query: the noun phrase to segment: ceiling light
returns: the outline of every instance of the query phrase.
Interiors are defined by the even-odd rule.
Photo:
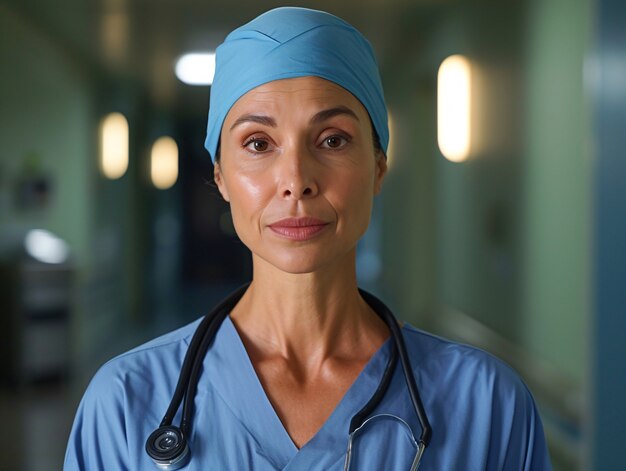
[[[175,72],[178,79],[187,84],[192,85],[210,85],[213,81],[215,70],[215,53],[189,53],[180,57],[177,61],[175,67]]]

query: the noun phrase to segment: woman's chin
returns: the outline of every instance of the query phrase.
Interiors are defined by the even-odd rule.
[[[342,257],[333,257],[329,252],[322,254],[318,253],[314,254],[290,254],[285,252],[267,257],[261,256],[264,265],[269,266],[283,273],[296,275],[299,274],[311,274],[317,272],[325,272],[334,268]]]
[[[317,261],[299,259],[301,260],[283,260],[270,262],[275,268],[284,273],[296,275],[297,274],[310,274],[321,270],[324,266],[324,264]]]

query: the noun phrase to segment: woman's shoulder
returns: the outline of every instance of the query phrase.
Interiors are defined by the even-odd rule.
[[[408,352],[415,370],[430,377],[431,383],[446,387],[452,385],[466,393],[470,389],[480,390],[481,393],[488,389],[492,392],[510,392],[517,391],[525,395],[529,391],[518,373],[508,364],[492,354],[474,346],[453,341],[416,328],[408,324],[404,324],[403,330]]]
[[[157,354],[182,346],[187,347],[202,318],[199,318],[190,323],[164,334],[150,340],[119,355],[108,361],[105,365],[110,364],[127,361],[133,361],[152,354]]]
[[[434,361],[439,362],[445,360],[449,362],[462,362],[464,367],[470,367],[473,363],[475,367],[482,367],[511,370],[510,366],[492,354],[475,346],[455,341],[426,331],[415,327],[410,324],[405,323],[402,330],[409,354],[420,357],[422,362],[427,361]]]
[[[530,390],[515,370],[497,357],[476,347],[452,341],[415,328],[405,324],[403,331],[410,359],[433,430],[433,440],[431,444],[433,460],[440,460],[434,469],[466,469],[470,455],[456,453],[469,436],[473,438],[472,457],[480,461],[471,469],[551,469],[540,417]],[[447,451],[450,443],[454,444],[454,453]]]
[[[106,469],[136,469],[129,461],[128,447],[142,448],[141,440],[145,440],[143,428],[144,424],[158,424],[171,398],[188,345],[200,320],[154,339],[115,357],[100,367],[91,380],[83,396],[77,411],[68,444],[64,469],[102,469],[102,462],[110,463]],[[131,424],[128,420],[129,416],[135,417]],[[130,426],[134,432],[130,433]]]
[[[433,437],[430,447],[431,451],[425,455],[425,465],[430,462],[432,469],[551,469],[541,422],[532,394],[516,371],[502,360],[479,348],[443,338],[405,324],[402,330],[411,364],[423,402],[433,429]],[[468,437],[472,437],[472,446],[467,453],[459,453]]]
[[[114,357],[102,365],[94,375],[87,390],[86,395],[96,394],[101,396],[103,391],[111,393],[116,384],[123,387],[118,390],[128,391],[148,386],[153,387],[158,383],[176,381],[185,353],[193,335],[201,319],[193,322],[151,340]],[[172,373],[176,373],[172,380]]]

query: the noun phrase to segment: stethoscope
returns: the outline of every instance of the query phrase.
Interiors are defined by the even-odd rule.
[[[147,453],[159,469],[171,471],[179,469],[188,464],[191,454],[187,438],[190,434],[194,399],[204,357],[217,331],[225,318],[229,314],[248,288],[248,283],[235,291],[222,301],[201,321],[194,334],[186,353],[176,387],[172,399],[159,427],[148,437],[145,448]],[[384,321],[390,330],[393,340],[390,357],[386,365],[380,384],[368,402],[352,417],[349,428],[349,440],[344,467],[346,471],[350,468],[354,435],[371,420],[388,416],[383,414],[369,417],[387,391],[399,356],[402,366],[410,398],[422,430],[418,440],[413,440],[417,450],[411,466],[412,471],[417,469],[423,453],[430,441],[432,431],[417,388],[401,330],[395,317],[386,305],[373,295],[359,288],[360,294],[367,303]],[[183,412],[180,426],[171,425],[180,405],[183,401]],[[394,416],[389,416],[401,422],[408,428],[406,422]]]

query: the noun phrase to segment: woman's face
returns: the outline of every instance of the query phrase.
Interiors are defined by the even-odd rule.
[[[252,251],[255,263],[266,262],[283,271],[291,273],[308,273],[319,270],[330,264],[346,262],[348,256],[353,256],[357,242],[369,224],[373,198],[380,190],[386,170],[385,156],[374,148],[370,119],[364,107],[354,96],[338,85],[318,77],[302,77],[269,82],[248,92],[235,103],[226,117],[221,134],[221,160],[215,167],[215,180],[222,195],[230,203],[234,226],[241,240]]]

